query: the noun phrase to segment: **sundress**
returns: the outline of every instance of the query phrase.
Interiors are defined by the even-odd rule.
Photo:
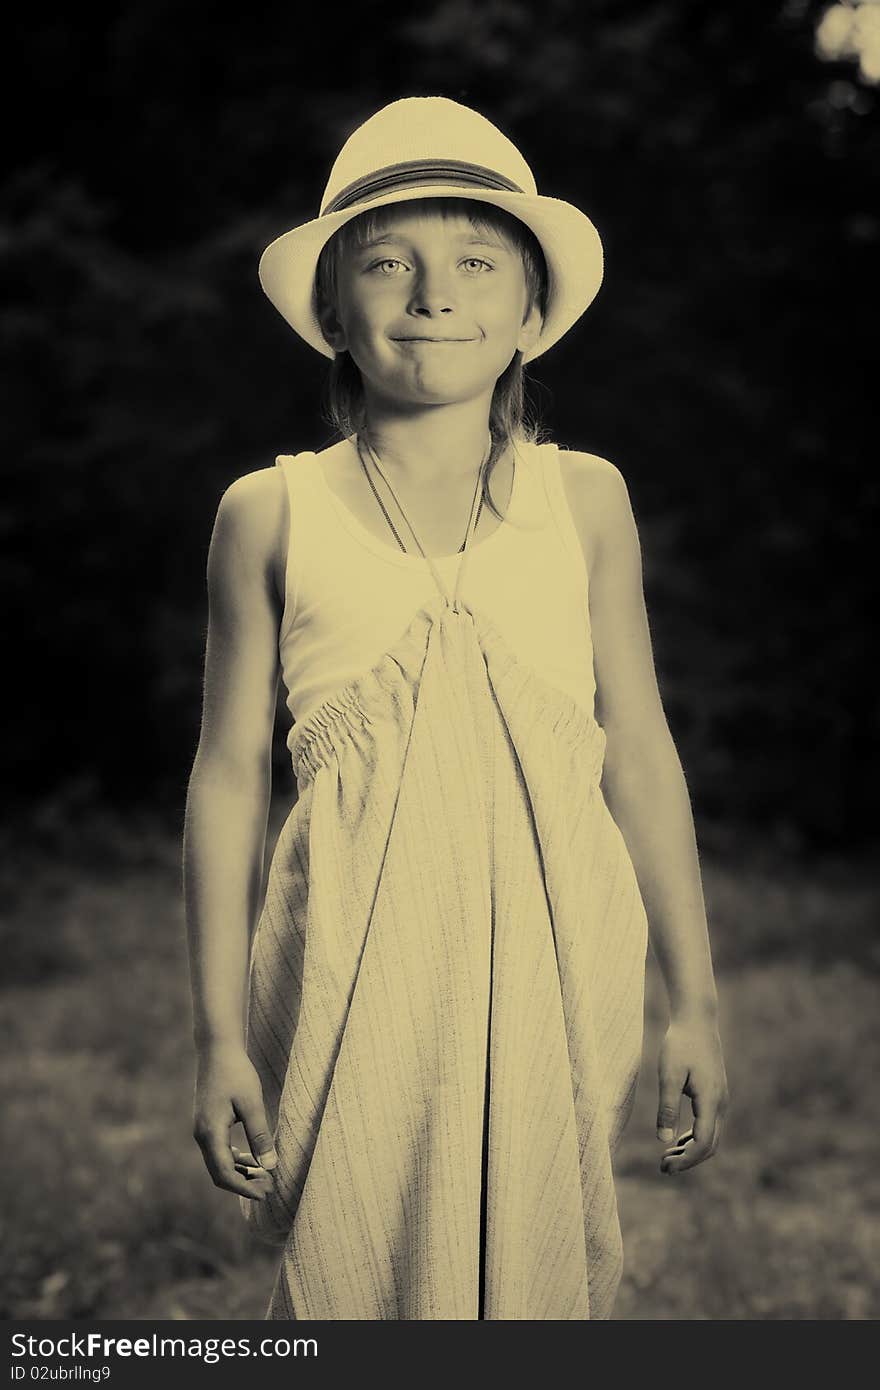
[[[518,658],[488,617],[460,597],[475,517],[473,507],[452,597],[430,561],[438,589],[381,658],[294,725],[289,742],[299,795],[276,842],[250,957],[247,1049],[261,1080],[279,1161],[271,1194],[263,1203],[240,1198],[240,1211],[258,1238],[282,1248],[266,1319],[608,1319],[621,1281],[623,1253],[612,1162],[632,1107],[641,1063],[647,920],[630,855],[602,794],[605,731],[587,709]]]

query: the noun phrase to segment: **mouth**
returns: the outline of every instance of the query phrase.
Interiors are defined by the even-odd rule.
[[[442,338],[434,337],[414,336],[410,337],[395,338],[393,341],[404,343],[421,343],[444,344],[462,343],[476,341],[472,338]]]

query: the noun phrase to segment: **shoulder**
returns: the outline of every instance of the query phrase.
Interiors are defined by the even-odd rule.
[[[286,490],[283,470],[277,466],[262,468],[240,475],[227,486],[221,497],[218,512],[238,526],[249,527],[258,527],[261,520],[271,519],[277,512]]]
[[[611,460],[593,453],[559,448],[561,480],[587,559],[596,561],[604,543],[611,541],[636,543],[636,530],[628,487],[623,473]]]
[[[248,572],[265,574],[268,570],[277,578],[280,565],[283,593],[283,560],[287,535],[287,515],[286,486],[282,469],[277,466],[259,468],[241,475],[228,485],[220,497],[211,548],[220,551],[228,563]]]
[[[611,460],[593,453],[559,448],[560,469],[566,490],[575,500],[599,503],[613,507],[628,499],[627,484],[621,471]]]

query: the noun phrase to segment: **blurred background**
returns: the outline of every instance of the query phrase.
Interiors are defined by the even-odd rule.
[[[512,136],[534,168],[540,191],[577,202],[596,222],[606,247],[606,282],[581,323],[529,369],[534,410],[560,444],[610,457],[626,476],[643,542],[647,598],[662,694],[691,790],[702,857],[733,1101],[723,1149],[687,1176],[662,1178],[653,1121],[665,995],[649,960],[645,1061],[637,1108],[616,1162],[627,1263],[616,1317],[634,1319],[876,1318],[880,1196],[871,1095],[880,1061],[872,1020],[876,1005],[876,732],[873,625],[877,590],[876,296],[880,245],[880,4],[769,0],[719,9],[691,0],[429,0],[420,8],[370,1],[332,13],[271,4],[241,12],[156,0],[18,17],[13,60],[28,96],[0,185],[4,471],[0,560],[15,681],[2,749],[3,1086],[26,1177],[0,1191],[0,1308],[5,1317],[262,1317],[275,1257],[245,1236],[233,1197],[213,1188],[191,1136],[192,1052],[180,882],[182,811],[200,720],[207,548],[219,496],[236,476],[333,439],[319,408],[326,362],[296,338],[260,291],[256,261],[270,239],[314,214],[338,146],[376,108],[403,95],[442,94],[476,107]],[[270,845],[295,796],[280,691]]]

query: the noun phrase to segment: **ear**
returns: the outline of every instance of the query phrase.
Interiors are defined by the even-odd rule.
[[[347,344],[345,330],[337,315],[335,306],[325,303],[318,308],[317,314],[322,333],[329,346],[333,347],[337,353],[346,349]]]
[[[533,347],[539,337],[543,327],[543,319],[537,303],[533,303],[520,329],[517,341],[518,350],[525,351]]]

